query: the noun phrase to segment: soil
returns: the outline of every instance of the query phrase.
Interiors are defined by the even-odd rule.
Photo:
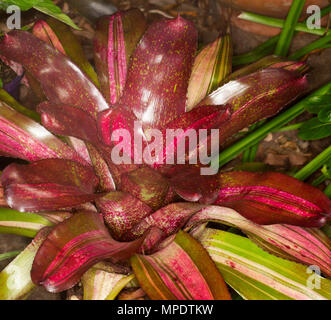
[[[214,40],[219,34],[223,34],[231,27],[234,55],[247,52],[254,48],[261,43],[267,40],[267,37],[246,32],[229,24],[231,13],[229,9],[223,7],[215,0],[176,1],[172,0],[131,0],[115,1],[111,2],[120,9],[124,10],[133,7],[138,7],[145,13],[150,22],[163,16],[170,17],[175,16],[179,13],[184,17],[195,22],[199,32],[200,47]],[[276,170],[288,170],[302,167],[330,144],[331,139],[325,139],[314,141],[302,141],[298,139],[296,131],[271,133],[260,143],[257,155],[257,161],[269,164]],[[308,75],[310,90],[316,89],[331,80],[331,47],[321,52],[311,55],[308,59],[310,70]],[[69,6],[66,1],[55,1],[83,30],[75,32],[82,42],[87,57],[92,60],[93,54],[92,50],[93,24],[83,17]],[[30,239],[13,235],[0,235],[0,253],[15,250],[21,250],[29,243]],[[61,299],[65,296],[58,294],[50,294],[42,288],[36,288],[28,298],[34,300]],[[294,40],[290,51],[294,51],[315,40],[315,36],[299,33]],[[0,62],[0,77],[6,84],[16,75]],[[32,108],[35,102],[26,88],[22,88],[21,93],[22,103]],[[29,23],[43,15],[31,10],[24,14],[24,23]],[[241,162],[241,155],[226,166],[230,169]],[[309,118],[310,114],[305,114],[295,119],[292,123],[299,122]],[[12,159],[0,159],[0,169],[4,168]],[[5,31],[5,24],[0,22],[0,31]],[[9,262],[4,260],[0,265],[0,270]],[[4,15],[0,16],[0,21],[4,21]]]

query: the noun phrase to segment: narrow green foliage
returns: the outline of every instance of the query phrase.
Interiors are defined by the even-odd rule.
[[[286,19],[283,30],[282,31],[275,50],[275,54],[281,56],[287,56],[293,37],[294,36],[295,26],[300,16],[305,3],[305,1],[299,0],[293,0],[292,4]]]

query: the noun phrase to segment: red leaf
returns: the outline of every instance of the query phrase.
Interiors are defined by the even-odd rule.
[[[330,216],[331,212],[331,202],[320,190],[289,176],[282,174],[273,172],[259,173],[236,171],[238,172],[220,173],[220,180],[221,188],[215,204],[232,208],[248,219],[258,224],[277,224],[281,223],[295,225],[305,227],[319,227],[323,225],[327,219],[326,215]]]
[[[180,203],[173,203],[166,206],[157,211],[143,219],[142,221],[130,230],[127,234],[128,237],[133,238],[143,235],[146,231],[152,227],[158,228],[164,232],[164,237],[169,236],[177,232],[180,228],[184,226],[188,219],[194,214],[201,210],[204,206],[199,204],[193,203],[186,203],[182,202]]]
[[[123,91],[126,79],[127,71],[127,67],[130,58],[138,42],[146,29],[146,22],[143,13],[137,9],[132,9],[124,12],[118,12],[110,16],[105,16],[100,18],[97,23],[94,46],[94,55],[96,68],[98,72],[102,92],[106,98],[107,102],[112,105],[117,103]]]
[[[231,116],[229,120],[221,126],[218,134],[221,145],[230,137],[239,131],[258,121],[272,116],[278,112],[285,106],[295,99],[307,89],[307,81],[305,76],[299,76],[297,72],[293,72],[286,70],[268,68],[229,82],[213,92],[202,101],[199,105],[216,105],[227,104],[231,106]]]
[[[89,211],[83,211],[73,215],[68,219],[55,226],[39,249],[33,263],[31,273],[31,279],[35,284],[42,285],[50,292],[58,292],[66,290],[70,288],[76,284],[87,270],[96,263],[109,258],[113,263],[130,258],[138,249],[144,239],[142,238],[132,242],[118,242],[112,239],[102,221],[97,213]]]
[[[217,175],[201,175],[199,166],[187,165],[175,165],[169,174],[171,177],[169,181],[174,191],[182,198],[187,201],[195,202],[198,201],[205,204],[212,203],[216,200],[219,190],[219,179]]]
[[[96,122],[94,118],[84,111],[72,106],[68,105],[59,105],[53,104],[49,102],[44,102],[39,104],[37,110],[41,115],[42,125],[55,134],[65,136],[71,136],[87,141],[97,144],[99,142],[97,129]]]
[[[170,121],[185,112],[185,103],[188,84],[197,44],[197,33],[193,24],[180,17],[173,19],[164,19],[154,22],[147,30],[137,47],[131,58],[131,63],[128,72],[126,85],[120,104],[133,111],[138,119],[147,127],[163,128]]]
[[[33,161],[50,158],[61,158],[78,161],[83,164],[87,164],[76,152],[58,138],[54,136],[42,126],[38,123],[23,115],[11,108],[3,102],[0,102],[0,152],[6,156],[15,157],[30,161]]]
[[[109,108],[103,97],[92,82],[87,77],[71,60],[41,40],[25,31],[14,30],[6,34],[0,43],[0,50],[1,54],[21,64],[39,81],[46,96],[52,103],[71,105],[88,112],[94,118],[98,112]]]
[[[165,163],[179,163],[178,156],[184,158],[193,157],[193,155],[197,155],[198,149],[202,147],[206,143],[211,132],[209,129],[217,129],[222,127],[230,117],[229,107],[225,106],[212,106],[202,105],[204,106],[199,106],[192,110],[184,113],[172,121],[168,123],[162,133],[163,139],[163,144],[161,147],[162,152],[158,156],[153,167],[158,167]],[[185,139],[193,133],[195,139],[196,136],[197,148],[192,150]],[[174,139],[167,142],[167,135],[171,129],[174,133]],[[200,134],[200,130],[207,130],[205,140]],[[182,151],[183,155],[177,154]]]
[[[98,180],[95,176],[92,168],[84,166],[76,162],[60,159],[48,159],[39,161],[26,165],[10,164],[3,172],[1,179],[2,184],[5,190],[5,197],[9,206],[17,210],[30,212],[49,211],[61,209],[70,207],[91,201],[101,195],[93,194],[93,193],[98,184]]]

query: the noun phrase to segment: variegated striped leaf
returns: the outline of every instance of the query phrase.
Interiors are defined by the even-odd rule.
[[[200,238],[201,243],[207,250],[219,269],[227,283],[244,298],[250,300],[326,300],[331,299],[331,284],[330,280],[323,278],[317,274],[313,274],[310,268],[269,254],[254,244],[250,239],[227,232],[214,229],[207,229]]]
[[[108,103],[113,105],[118,101],[123,91],[126,79],[127,72],[127,68],[131,56],[137,44],[144,32],[147,25],[144,16],[140,10],[136,9],[132,9],[127,11],[118,12],[110,16],[104,16],[99,19],[97,23],[95,40],[94,45],[94,51],[95,63],[101,87],[101,90]]]
[[[201,50],[195,59],[189,83],[186,104],[186,111],[190,111],[192,109],[207,95],[217,88],[220,84],[228,75],[231,71],[231,67],[232,50],[231,39],[229,35],[222,37],[220,37]]]
[[[129,275],[129,276],[122,274],[111,272],[109,272],[93,267],[84,274],[82,278],[82,282],[84,289],[84,300],[114,300],[120,292],[134,277],[134,275]]]
[[[143,289],[152,300],[212,300],[216,299],[225,300],[231,299],[230,295],[224,281],[207,253],[199,243],[185,232],[179,231],[174,241],[150,256],[136,255],[131,258],[132,267],[138,281]]]
[[[264,249],[277,256],[309,265],[317,265],[326,275],[331,276],[331,258],[330,241],[322,231],[314,228],[303,228],[295,226],[280,224],[269,225],[265,226],[256,224],[245,218],[235,211],[229,208],[217,206],[209,206],[204,208],[193,216],[188,222],[185,228],[187,230],[202,223],[209,221],[218,222],[241,229],[245,233],[256,243]]]

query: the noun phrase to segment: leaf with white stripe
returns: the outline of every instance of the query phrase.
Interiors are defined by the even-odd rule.
[[[0,233],[4,233],[15,234],[30,237],[34,237],[40,229],[46,226],[51,226],[54,224],[47,219],[37,214],[31,213],[21,212],[7,208],[0,208]]]
[[[280,257],[302,263],[308,265],[317,265],[326,275],[331,276],[331,248],[330,241],[326,235],[320,230],[315,228],[305,228],[283,224],[265,225],[258,225],[242,216],[232,209],[218,206],[209,206],[202,209],[189,220],[186,226],[186,230],[206,222],[211,221],[233,226],[240,229],[245,233],[257,244],[268,252]]]
[[[228,284],[244,298],[250,300],[327,300],[331,299],[331,281],[316,274],[312,274],[308,268],[300,264],[282,259],[278,257],[271,255],[258,247],[249,239],[231,233],[213,229],[207,229],[200,238],[201,243],[205,247],[212,258]]]

